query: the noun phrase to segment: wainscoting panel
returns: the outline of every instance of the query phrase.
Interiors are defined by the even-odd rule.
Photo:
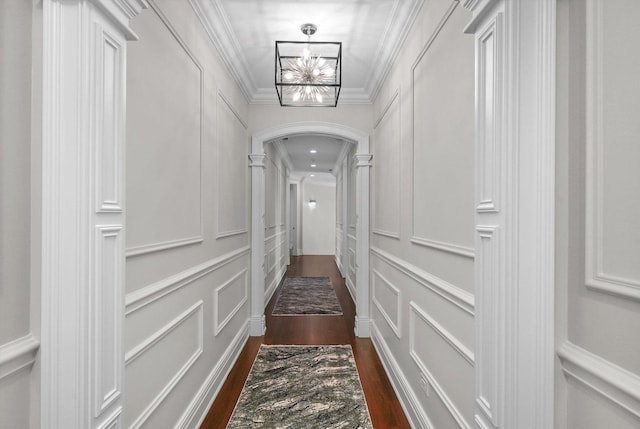
[[[410,306],[409,337],[410,356],[418,367],[429,385],[425,388],[432,387],[453,418],[461,428],[470,428],[467,419],[471,420],[474,409],[473,393],[467,387],[473,385],[474,375],[474,355],[465,346],[422,309],[412,302]],[[433,374],[437,374],[437,380]]]
[[[217,113],[218,134],[217,139],[217,157],[219,161],[217,171],[218,196],[217,239],[242,234],[246,234],[248,230],[248,205],[245,196],[245,190],[248,185],[248,175],[246,167],[247,161],[247,125],[225,95],[220,90],[218,94]]]
[[[412,242],[417,245],[424,246],[466,257],[473,257],[474,144],[474,79],[474,52],[473,39],[462,33],[467,16],[458,6],[458,2],[453,0],[440,23],[416,59],[411,70],[412,115],[411,119],[413,132],[412,151]],[[456,100],[456,103],[442,103],[437,100]]]
[[[131,428],[137,428],[142,427],[152,414],[172,392],[203,352],[204,342],[203,301],[198,301],[133,349],[127,352],[125,359],[127,367],[126,374],[126,382],[129,399],[127,411],[127,425]],[[158,372],[156,368],[162,368],[162,373]]]
[[[401,291],[374,268],[372,271],[372,300],[374,304],[380,312],[389,326],[398,338],[401,338],[402,300]]]
[[[138,17],[144,24],[146,37],[142,37],[139,42],[130,45],[127,66],[127,236],[127,256],[130,257],[203,242],[202,193],[202,131],[204,120],[203,89],[203,67],[155,1],[149,1],[152,10]],[[176,85],[175,76],[180,76],[180,84]]]
[[[241,310],[248,300],[248,269],[245,268],[240,272],[213,291],[213,320],[214,324],[213,328],[214,336],[218,335],[235,315]]]

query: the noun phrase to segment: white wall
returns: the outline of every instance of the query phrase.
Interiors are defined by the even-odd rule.
[[[249,207],[247,105],[188,3],[168,0],[151,0],[151,7],[132,21],[132,27],[141,39],[128,45],[127,94],[127,163],[126,180],[127,202],[126,322],[125,328],[126,374],[126,425],[154,427],[195,426],[203,415],[248,336],[249,296]]]
[[[0,77],[0,198],[0,427],[8,429],[24,429],[37,424],[37,417],[30,418],[31,396],[37,397],[37,372],[32,370],[37,346],[38,327],[31,324],[32,317],[36,322],[40,317],[31,313],[31,301],[38,297],[36,291],[32,291],[32,266],[31,251],[37,253],[39,248],[31,249],[31,235],[32,186],[37,187],[38,174],[32,174],[32,135],[31,123],[33,79],[41,74],[36,71],[32,76],[32,5],[30,1],[8,0],[0,3],[0,15],[2,22],[0,26],[0,62],[1,66]],[[33,285],[37,288],[37,279],[33,279]],[[37,151],[33,151],[33,158],[37,158]],[[37,244],[37,236],[32,238]]]
[[[414,426],[430,428],[469,428],[474,426],[474,136],[474,38],[462,32],[471,15],[455,0],[431,0],[425,4],[374,105],[373,162],[372,174],[371,255],[372,338]]]
[[[302,250],[304,255],[334,255],[336,235],[336,184],[315,183],[304,180],[302,183],[302,197],[300,203],[302,230]],[[316,206],[312,208],[309,204],[311,199],[316,200]]]
[[[640,202],[638,198],[640,149],[638,144],[640,100],[640,58],[636,55],[640,32],[637,21],[640,11],[640,4],[632,0],[597,1],[560,0],[558,4],[557,160],[556,229],[556,341],[560,358],[557,362],[556,393],[556,427],[592,429],[606,427],[628,429],[640,427],[640,343],[638,333],[640,326]]]

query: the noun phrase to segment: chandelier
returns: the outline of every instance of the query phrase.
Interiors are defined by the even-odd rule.
[[[300,31],[307,36],[307,42],[295,41],[276,41],[275,76],[275,85],[279,100],[281,106],[326,107],[336,107],[341,87],[341,64],[342,42],[311,42],[311,36],[318,30],[314,24],[303,24]]]

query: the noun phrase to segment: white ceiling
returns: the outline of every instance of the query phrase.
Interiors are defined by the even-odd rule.
[[[339,104],[372,103],[398,50],[422,5],[425,0],[190,0],[203,25],[249,102],[265,104],[277,103],[274,79],[275,41],[293,40],[298,41],[306,40],[299,27],[305,23],[317,24],[318,32],[312,37],[312,41],[339,41],[343,43],[343,80]]]
[[[316,182],[335,182],[334,174],[335,174],[336,163],[343,157],[351,144],[340,139],[325,136],[309,135],[300,135],[287,137],[275,142],[276,146],[280,146],[281,153],[285,152],[292,171],[293,171],[292,178],[297,179],[306,178],[306,180]],[[312,149],[317,152],[311,153]]]

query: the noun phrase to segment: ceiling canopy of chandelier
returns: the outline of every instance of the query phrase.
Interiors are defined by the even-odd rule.
[[[276,41],[275,78],[275,84],[279,100],[281,106],[326,107],[335,107],[338,101],[341,85],[341,66],[342,42],[311,42],[311,36],[318,30],[314,24],[303,24],[300,29],[307,37],[307,42],[295,41]]]

